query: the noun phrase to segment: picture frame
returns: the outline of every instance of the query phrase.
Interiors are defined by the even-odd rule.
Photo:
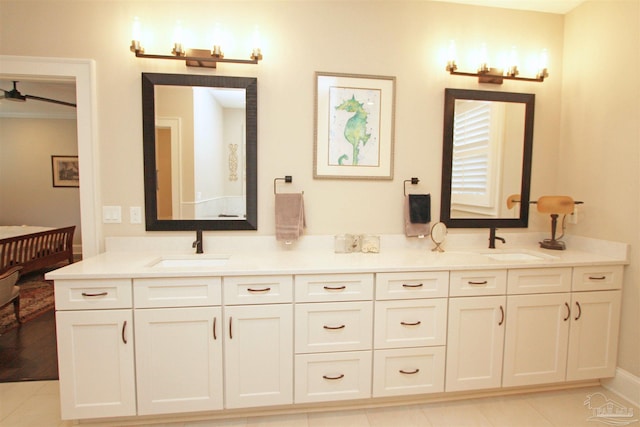
[[[372,179],[389,180],[393,179],[395,123],[395,77],[354,74],[315,72],[314,156],[314,178],[324,179]]]
[[[71,156],[51,155],[52,169],[52,179],[53,187],[79,187],[79,167],[78,156]]]

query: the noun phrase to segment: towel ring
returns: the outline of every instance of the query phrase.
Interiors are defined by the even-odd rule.
[[[419,182],[419,178],[415,177],[413,177],[409,180],[404,180],[404,193],[405,197],[407,195],[406,190],[406,185],[409,181],[412,185],[417,185]]]
[[[283,178],[275,178],[274,181],[274,194],[277,194],[276,188],[276,184],[278,180],[283,181],[286,183],[291,183],[292,181],[292,176],[286,176]]]

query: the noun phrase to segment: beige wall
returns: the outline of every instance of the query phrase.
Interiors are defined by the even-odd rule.
[[[76,225],[77,230],[74,236],[74,242],[79,245],[81,241],[80,222],[79,195],[78,188],[54,188],[52,182],[51,155],[77,155],[76,120],[58,119],[50,120],[44,119],[0,118],[0,225],[29,225],[58,227]]]
[[[587,2],[568,15],[565,22],[565,46],[562,106],[562,136],[559,148],[560,168],[558,190],[585,202],[578,225],[571,227],[576,234],[631,243],[631,264],[626,268],[623,294],[619,366],[636,375],[640,375],[640,172],[640,80],[637,73],[640,68],[640,2],[636,0],[611,2]],[[611,74],[612,64],[616,64],[615,73]]]
[[[143,200],[140,72],[198,73],[258,77],[258,146],[259,235],[274,235],[273,178],[288,175],[295,177],[291,189],[305,192],[308,234],[329,234],[350,232],[402,233],[403,180],[417,175],[421,181],[417,190],[433,194],[433,218],[439,217],[443,98],[445,87],[534,93],[536,97],[532,184],[532,197],[564,191],[587,201],[583,221],[568,232],[638,243],[638,172],[637,127],[632,127],[633,98],[627,102],[629,117],[614,129],[609,124],[623,116],[613,115],[620,107],[618,94],[626,93],[638,64],[628,69],[629,77],[623,80],[614,74],[627,64],[628,56],[639,52],[637,0],[597,4],[588,3],[566,17],[567,39],[565,44],[565,16],[421,1],[160,1],[0,1],[0,54],[16,55],[93,58],[96,62],[101,205],[142,206]],[[391,181],[313,180],[314,71],[396,76],[395,178]],[[216,71],[187,69],[181,62],[136,59],[129,50],[131,20],[138,15],[145,26],[154,26],[154,41],[145,45],[149,53],[169,52],[173,25],[178,18],[195,34],[205,35],[216,21],[234,33],[239,47],[259,23],[263,40],[264,60],[257,66],[221,64]],[[516,44],[522,55],[549,48],[550,78],[543,83],[505,82],[503,86],[480,85],[474,79],[448,75],[444,70],[448,41],[455,37],[463,66],[474,66],[464,61],[465,52],[485,41],[491,50],[507,51]],[[636,282],[637,255],[625,283],[624,323],[621,339],[620,366],[639,376],[636,314],[640,309]],[[144,225],[129,225],[125,223],[104,225],[102,235],[145,235]],[[532,212],[530,229],[548,229],[548,219]],[[592,102],[576,106],[597,105],[596,109],[576,109],[568,103],[581,97]],[[596,158],[605,161],[607,173],[596,183]],[[585,39],[599,50],[590,58],[585,58]],[[226,49],[227,57],[248,55],[249,44],[242,51]],[[606,74],[597,75],[584,65],[607,67]],[[592,24],[614,34],[599,36],[591,31]],[[627,169],[607,158],[612,151]],[[626,30],[636,38],[619,40]],[[204,37],[194,47],[209,47]],[[588,144],[588,158],[583,158],[583,144]],[[612,208],[621,203],[631,207],[624,210]],[[570,72],[564,77],[563,58]],[[629,198],[617,199],[618,190]],[[570,122],[562,128],[564,114]]]

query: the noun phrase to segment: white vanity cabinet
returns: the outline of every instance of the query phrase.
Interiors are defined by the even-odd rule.
[[[59,280],[55,281],[56,320],[61,413],[62,419],[74,419],[128,416],[136,414],[133,319],[132,314],[131,279],[91,280]]]
[[[366,398],[371,396],[371,357],[373,322],[373,274],[330,274],[325,275],[295,275],[296,294],[295,323],[295,403],[301,403]]]
[[[146,415],[223,409],[223,389],[221,283],[221,277],[190,277],[182,278],[133,279],[136,348],[136,377],[138,404],[138,415]]]
[[[224,302],[225,404],[225,408],[239,408],[289,404],[293,403],[293,309],[292,305],[293,285],[292,275],[281,276],[249,276],[227,277],[223,278]]]
[[[376,289],[374,341],[373,393],[375,397],[430,393],[444,391],[446,330],[447,318],[447,298],[449,279],[449,271],[432,272],[377,273],[376,278]]]
[[[459,391],[500,387],[502,380],[503,352],[506,317],[506,288],[507,274],[506,270],[483,270],[481,271],[451,271],[450,276],[446,377],[445,391]]]
[[[568,261],[576,255],[572,254],[559,263],[527,264],[487,263],[440,265],[431,272],[427,264],[378,267],[376,256],[345,259],[341,265],[333,255],[318,265],[292,263],[290,268],[256,263],[256,271],[219,270],[215,273],[178,272],[131,268],[132,277],[107,279],[104,272],[121,266],[105,257],[104,262],[69,267],[68,273],[55,280],[56,318],[62,419],[146,416],[160,422],[166,418],[152,416],[183,413],[288,411],[298,404],[321,403],[328,408],[361,403],[359,399],[377,398],[373,403],[396,404],[405,396],[435,393],[522,387],[610,377],[615,373],[620,314],[623,265],[593,257],[576,266]],[[348,265],[349,260],[358,260],[357,266]]]
[[[615,372],[617,357],[617,348],[620,318],[621,294],[623,266],[609,266],[607,267],[574,267],[572,286],[572,314],[569,338],[569,344],[566,380],[576,380],[612,377]]]
[[[507,324],[504,355],[503,386],[517,386],[559,382],[570,380],[601,378],[613,375],[615,368],[620,310],[620,291],[611,289],[620,289],[622,281],[622,266],[607,267],[575,267],[571,273],[569,268],[509,270],[509,289],[521,293],[521,287],[511,283],[526,283],[531,294],[507,295]],[[540,286],[536,286],[536,276],[540,277]],[[555,289],[558,293],[545,293],[549,289]]]

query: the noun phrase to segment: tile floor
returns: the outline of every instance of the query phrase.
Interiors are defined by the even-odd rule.
[[[588,426],[592,427],[623,424],[607,424],[603,418],[588,419],[593,413],[584,403],[588,396],[594,393],[602,393],[597,402],[598,406],[608,399],[633,410],[633,418],[617,421],[627,421],[627,425],[640,427],[640,410],[612,392],[601,387],[587,387],[577,389],[501,397],[483,398],[441,403],[418,404],[398,407],[366,409],[263,417],[255,417],[224,420],[169,423],[161,425],[165,427],[216,427],[223,426],[246,427],[268,426],[279,427],[376,427],[483,426],[533,427],[538,426]],[[60,420],[58,385],[57,381],[0,383],[0,426],[5,427],[27,426],[44,427],[73,426],[73,422]],[[100,423],[99,426],[126,426],[128,423],[108,424]]]

